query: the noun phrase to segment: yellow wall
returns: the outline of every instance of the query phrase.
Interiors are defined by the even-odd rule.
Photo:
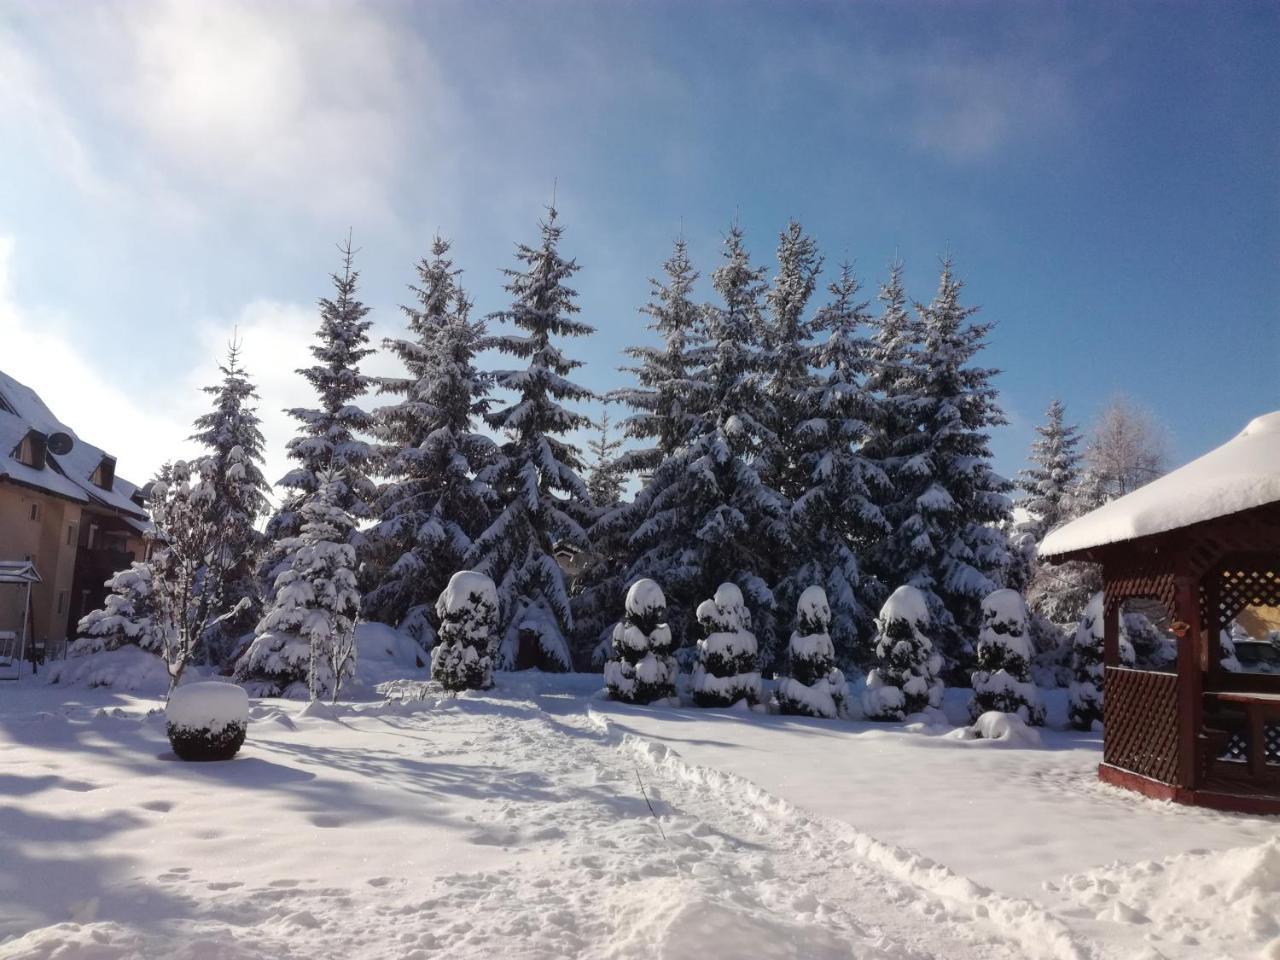
[[[47,641],[48,656],[58,656],[68,636],[68,617],[81,512],[79,505],[12,484],[0,482],[0,560],[33,560],[42,582],[32,588],[34,629],[28,639]],[[20,631],[25,589],[12,585],[0,585],[0,630]],[[39,520],[33,521],[30,516],[32,503],[39,506]]]

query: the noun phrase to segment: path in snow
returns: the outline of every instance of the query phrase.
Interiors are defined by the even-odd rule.
[[[250,958],[569,958],[703,960],[714,957],[892,960],[1092,956],[1035,906],[990,894],[961,877],[831,822],[818,820],[729,775],[687,765],[663,747],[614,733],[579,701],[565,700],[563,712],[546,713],[532,702],[475,700],[294,712],[258,705],[245,753],[230,765],[194,767],[165,761],[160,717],[83,711],[5,724],[12,790],[28,799],[25,810],[0,811],[0,837],[35,896],[0,890],[0,930],[29,934],[0,947],[5,960],[151,957],[202,960]]]

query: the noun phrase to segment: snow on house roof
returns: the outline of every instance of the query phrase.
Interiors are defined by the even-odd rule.
[[[123,515],[128,523],[144,531],[148,523],[146,511],[131,499],[138,488],[122,478],[114,477],[110,490],[100,487],[91,480],[108,453],[80,439],[73,430],[58,420],[35,392],[0,370],[0,480],[8,479],[72,501],[106,507]],[[72,449],[62,456],[47,451],[45,466],[39,469],[20,463],[15,454],[22,440],[33,430],[47,436],[58,432],[68,434],[73,440]]]
[[[1052,557],[1165,532],[1280,501],[1280,410],[1255,418],[1233,439],[1186,465],[1051,532],[1039,546],[1039,556]]]

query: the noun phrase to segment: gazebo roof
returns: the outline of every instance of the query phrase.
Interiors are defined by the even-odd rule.
[[[0,561],[0,583],[40,583],[41,579],[32,562],[28,561]]]
[[[1038,547],[1040,557],[1052,558],[1167,532],[1280,501],[1280,411],[1256,417],[1233,439],[1182,467],[1051,532]]]

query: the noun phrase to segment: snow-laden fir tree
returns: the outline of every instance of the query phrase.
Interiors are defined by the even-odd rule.
[[[1104,594],[1100,591],[1095,594],[1086,606],[1074,637],[1072,660],[1073,679],[1069,686],[1069,721],[1075,729],[1088,731],[1103,721],[1104,657]],[[1135,661],[1133,649],[1126,638],[1120,637],[1119,642],[1119,653],[1122,666],[1133,666]]]
[[[355,571],[357,558],[350,541],[355,522],[345,508],[350,482],[335,472],[323,471],[316,478],[320,485],[300,507],[301,528],[297,536],[284,540],[285,560],[274,584],[274,600],[255,628],[255,638],[236,665],[235,677],[252,695],[320,698],[327,696],[336,702],[342,681],[354,675],[355,663],[354,629],[360,603]]]
[[[796,625],[790,639],[788,654],[788,675],[779,679],[775,698],[782,713],[831,718],[844,714],[847,687],[844,675],[836,665],[834,647],[829,632],[832,614],[826,595],[820,586],[812,585],[803,592],[798,601]]]
[[[681,237],[663,267],[663,279],[650,279],[651,295],[641,312],[649,318],[648,329],[660,335],[661,345],[632,346],[625,351],[637,364],[628,368],[637,384],[611,393],[608,399],[628,405],[634,413],[622,422],[624,435],[640,443],[620,454],[617,466],[622,473],[639,473],[646,484],[656,469],[701,431],[699,415],[705,405],[705,384],[699,375],[699,349],[703,341],[701,309],[693,299],[693,286],[698,276],[689,260],[686,243]],[[622,503],[596,514],[588,533],[590,542],[583,569],[574,583],[573,611],[577,630],[576,644],[583,655],[591,649],[593,663],[600,661],[610,648],[618,598],[624,593],[632,553],[629,540],[645,517],[642,504]],[[685,637],[686,616],[693,610],[688,597],[677,597],[671,611],[671,625],[678,642]]]
[[[627,703],[644,704],[675,697],[678,668],[674,656],[674,641],[667,619],[666,600],[660,586],[651,579],[641,579],[632,584],[626,595],[624,617],[614,628],[611,655],[604,667],[604,679],[611,698]]]
[[[149,503],[152,520],[151,597],[155,629],[170,678],[170,693],[177,687],[187,667],[203,653],[203,643],[227,621],[243,618],[253,602],[248,595],[231,604],[225,594],[232,566],[241,560],[232,549],[239,532],[223,521],[218,498],[229,494],[238,503],[248,496],[238,488],[250,482],[241,448],[233,445],[224,458],[204,457],[191,462],[177,461],[162,468],[160,479],[153,483]]]
[[[751,615],[741,591],[735,584],[727,582],[719,585],[712,599],[705,600],[697,607],[696,616],[704,634],[697,644],[697,660],[692,673],[690,689],[695,703],[702,707],[728,707],[744,699],[751,705],[760,701],[762,686],[756,637],[752,631]]]
[[[491,520],[494,494],[488,482],[495,450],[492,440],[477,431],[478,420],[487,410],[490,378],[476,369],[475,354],[485,346],[484,323],[470,319],[470,303],[459,285],[446,240],[436,236],[429,257],[417,265],[418,284],[410,286],[416,303],[402,307],[407,323],[407,336],[385,340],[383,345],[403,363],[405,375],[378,379],[379,392],[399,399],[375,411],[375,436],[379,443],[379,472],[385,479],[372,508],[377,522],[369,532],[373,584],[365,598],[365,616],[403,629],[428,648],[436,636],[429,614],[453,573],[465,569],[476,538]]]
[[[106,583],[108,590],[103,607],[90,612],[80,619],[77,628],[79,638],[68,649],[68,657],[87,655],[128,645],[135,645],[148,652],[159,653],[162,639],[157,629],[152,594],[152,567],[147,561],[135,561],[127,568],[116,572]]]
[[[257,391],[239,361],[240,344],[234,341],[228,345],[227,361],[219,366],[222,381],[202,389],[213,398],[213,409],[197,418],[190,440],[198,442],[207,450],[205,457],[211,461],[208,472],[213,496],[207,504],[210,521],[222,528],[217,543],[225,555],[211,560],[210,570],[222,577],[223,583],[214,583],[206,578],[205,591],[218,594],[221,607],[210,610],[217,620],[203,644],[202,654],[209,663],[222,665],[239,652],[241,637],[249,632],[261,605],[255,573],[263,538],[254,525],[268,507],[269,488],[262,471],[264,440],[256,410]],[[219,615],[239,605],[242,613],[225,619]]]
[[[431,668],[432,678],[449,691],[490,689],[494,684],[493,669],[498,643],[499,604],[496,587],[490,578],[476,571],[464,570],[452,575],[437,601],[436,612],[440,622],[438,641],[432,652]]]
[[[870,645],[858,641],[871,635],[874,605],[883,601],[883,589],[873,576],[863,572],[859,557],[870,553],[889,530],[878,503],[886,497],[887,476],[864,450],[877,415],[875,400],[865,387],[870,347],[862,330],[871,320],[866,303],[858,300],[859,285],[847,263],[829,289],[832,300],[817,313],[811,328],[822,339],[812,348],[811,363],[823,373],[796,405],[801,412],[789,449],[806,483],[802,490],[798,485],[790,505],[791,543],[788,572],[775,589],[780,602],[818,584],[825,588],[832,615],[830,630],[839,663],[869,666]]]
[[[963,283],[954,276],[951,259],[944,259],[938,290],[930,305],[917,305],[919,342],[906,384],[914,427],[891,443],[893,495],[886,516],[894,531],[881,555],[889,582],[907,583],[923,591],[929,604],[938,651],[950,667],[972,663],[972,641],[981,627],[981,598],[1001,586],[1011,556],[1005,529],[1011,506],[1006,494],[1012,485],[993,471],[988,430],[1005,422],[992,381],[996,372],[970,363],[985,344],[990,325],[970,321],[977,308],[960,304]]]
[[[567,639],[575,627],[564,575],[554,556],[554,545],[561,541],[583,550],[589,546],[583,522],[589,522],[590,496],[580,474],[583,466],[578,450],[566,438],[571,431],[590,426],[589,418],[564,403],[591,399],[590,391],[567,378],[582,362],[566,357],[555,340],[590,335],[594,328],[578,319],[577,293],[565,284],[579,268],[575,261],[563,259],[558,249],[563,231],[553,206],[542,224],[539,246],[518,245],[517,258],[523,268],[505,270],[512,307],[494,316],[511,324],[519,333],[495,337],[493,343],[501,352],[526,361],[525,368],[496,372],[497,385],[515,394],[514,402],[488,413],[488,424],[505,437],[493,479],[499,505],[495,518],[478,538],[469,554],[468,566],[491,576],[497,582],[504,638],[498,666],[513,666],[521,648],[534,644],[543,663],[567,670],[572,665]]]
[[[1033,441],[1028,459],[1031,466],[1019,473],[1018,482],[1022,495],[1018,503],[1021,515],[1010,527],[1010,541],[1013,554],[1006,580],[1007,586],[1026,591],[1034,609],[1041,613],[1033,598],[1040,596],[1056,579],[1037,585],[1036,578],[1041,568],[1036,556],[1036,547],[1046,534],[1075,515],[1074,497],[1079,485],[1081,456],[1077,449],[1080,441],[1077,428],[1065,421],[1065,408],[1060,400],[1054,399],[1047,410],[1045,423],[1036,427],[1037,439]]]
[[[740,227],[734,226],[725,240],[724,263],[713,274],[713,286],[722,301],[703,312],[708,342],[697,354],[705,389],[706,413],[697,434],[663,461],[626,513],[635,531],[630,538],[628,580],[648,576],[664,584],[677,640],[692,634],[686,615],[721,582],[732,581],[742,588],[761,642],[762,665],[770,669],[776,664],[775,602],[769,579],[788,542],[787,512],[781,497],[762,480],[756,456],[769,439],[769,404],[760,382],[764,363],[757,339],[762,326],[760,300],[765,290],[764,271],[751,265]]]
[[[1013,589],[1000,589],[988,595],[982,602],[983,622],[978,644],[976,666],[971,678],[974,694],[969,707],[971,717],[975,720],[984,712],[1016,713],[1028,725],[1042,725],[1044,721],[1044,706],[1038,689],[1031,676],[1031,668],[1034,652],[1030,638],[1029,616],[1023,598]]]
[[[368,346],[369,310],[357,297],[358,272],[353,267],[354,252],[349,238],[341,248],[342,269],[331,275],[335,296],[319,299],[320,324],[310,351],[316,363],[296,371],[314,388],[319,406],[289,409],[288,414],[298,421],[298,431],[285,445],[289,457],[295,464],[278,484],[285,489],[281,505],[265,525],[267,544],[259,570],[265,604],[273,601],[275,578],[282,572],[288,551],[283,542],[297,535],[302,525],[301,507],[318,491],[320,474],[334,470],[347,485],[338,504],[356,520],[368,519],[376,488],[368,473],[372,449],[363,437],[373,427],[373,417],[356,403],[367,392],[370,380],[360,372],[360,362],[374,351]],[[353,545],[360,548],[362,539],[353,527]]]
[[[925,594],[915,587],[904,585],[896,589],[885,602],[877,619],[876,666],[869,672],[862,700],[866,719],[886,721],[902,720],[927,708],[941,708],[943,684],[939,676],[943,662],[930,637],[932,630],[929,605]]]
[[[650,317],[648,327],[662,338],[661,346],[631,346],[624,352],[638,363],[628,370],[636,377],[636,386],[615,391],[610,398],[625,404],[636,411],[623,422],[624,435],[641,442],[623,455],[623,470],[649,475],[694,436],[702,434],[701,417],[706,407],[705,382],[698,374],[704,357],[700,351],[705,340],[702,308],[693,300],[693,288],[698,276],[690,261],[683,236],[676,241],[672,255],[663,265],[664,280],[650,279],[651,297],[640,312]]]
[[[598,434],[587,444],[591,460],[587,482],[587,487],[592,506],[600,510],[613,508],[621,501],[625,479],[625,473],[620,464],[620,452],[623,442],[610,433],[611,425],[608,412],[604,411],[597,426]]]

